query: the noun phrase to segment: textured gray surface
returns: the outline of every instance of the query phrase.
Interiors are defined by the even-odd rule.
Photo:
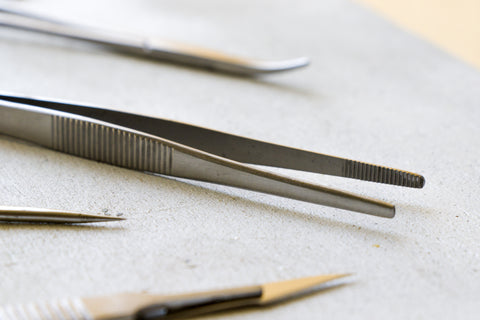
[[[400,31],[367,10],[347,1],[262,1],[258,2],[230,1],[102,1],[65,2],[50,0],[32,0],[19,3],[44,12],[98,25],[194,43],[235,53],[264,58],[284,58],[308,54],[314,62],[308,69],[254,80],[231,77],[113,54],[75,42],[0,29],[0,90],[80,101],[183,121],[283,144],[423,173],[428,181],[424,189],[412,190],[310,174],[286,172],[304,179],[379,198],[397,204],[397,216],[392,221],[225,187],[151,176],[52,152],[4,136],[0,137],[0,204],[16,205],[98,212],[107,207],[112,213],[123,212],[128,219],[124,223],[77,227],[0,225],[0,303],[17,303],[64,296],[81,296],[144,290],[167,293],[228,287],[333,272],[355,272],[350,285],[275,308],[211,317],[239,319],[276,319],[353,318],[426,319],[476,318],[480,309],[480,237],[479,196],[480,74],[430,45]]]

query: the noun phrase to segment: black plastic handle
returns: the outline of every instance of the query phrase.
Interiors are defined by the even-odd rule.
[[[187,317],[196,316],[204,314],[258,304],[259,299],[262,295],[261,287],[249,287],[247,288],[235,289],[213,293],[194,295],[145,307],[137,311],[134,317],[135,320],[148,320],[181,319]]]

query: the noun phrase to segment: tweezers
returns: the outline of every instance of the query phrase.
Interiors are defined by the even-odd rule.
[[[217,312],[240,308],[270,305],[306,294],[334,288],[344,284],[333,281],[349,275],[347,274],[331,274],[297,279],[252,286],[180,295],[166,296],[141,293],[127,293],[101,297],[81,298],[74,298],[34,303],[23,305],[16,305],[0,307],[0,320],[15,320],[19,319],[32,320],[48,319],[53,320],[127,320],[184,319]]]
[[[68,38],[84,41],[107,47],[115,51],[181,64],[227,73],[248,76],[254,76],[259,74],[276,73],[300,68],[309,65],[309,59],[304,57],[276,61],[248,59],[229,55],[203,48],[160,39],[147,39],[133,35],[121,34],[56,20],[33,13],[16,9],[6,6],[0,6],[0,26],[7,27]]]
[[[414,173],[292,148],[251,139],[179,122],[101,108],[4,94],[0,94],[0,133],[26,140],[61,152],[130,169],[157,174],[203,181],[255,191],[382,217],[392,218],[395,214],[395,207],[389,203],[275,174],[254,166],[259,165],[279,167],[408,187],[423,188],[425,180],[422,176]]]
[[[125,220],[123,217],[88,214],[78,212],[57,210],[26,207],[12,207],[0,206],[0,222],[43,223],[59,223],[61,224],[78,223],[103,222]]]

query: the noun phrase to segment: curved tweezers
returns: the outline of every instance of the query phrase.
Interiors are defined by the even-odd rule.
[[[117,34],[84,26],[72,24],[52,19],[24,11],[12,9],[4,6],[0,8],[0,26],[4,26],[19,29],[69,38],[103,45],[116,51],[192,66],[209,69],[221,72],[246,76],[254,76],[259,74],[276,73],[295,69],[309,65],[309,59],[304,57],[278,61],[246,59],[225,54],[204,48],[163,40],[155,40],[121,34]]]
[[[262,170],[249,164],[265,165],[320,173],[415,188],[423,188],[424,178],[417,174],[409,172],[282,146],[177,122],[100,108],[6,95],[0,95],[0,132],[36,143],[62,152],[131,169],[221,184],[364,213],[392,218],[396,212],[393,205],[377,200],[301,181]]]

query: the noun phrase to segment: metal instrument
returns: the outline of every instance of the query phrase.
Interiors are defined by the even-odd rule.
[[[408,187],[423,188],[425,179],[419,174],[282,146],[173,121],[94,107],[0,94],[0,132],[12,136],[36,143],[45,147],[81,157],[135,170],[209,182],[241,188],[372,215],[391,218],[395,216],[395,207],[385,202],[301,181],[260,169],[252,164],[300,170]]]
[[[338,286],[342,283],[332,283],[332,281],[348,275],[342,274],[338,275],[325,275],[246,287],[181,295],[169,296],[146,294],[121,294],[101,297],[68,299],[43,303],[35,303],[24,305],[0,307],[0,320],[15,320],[19,319],[32,320],[41,320],[45,319],[56,320],[128,320],[183,319],[201,315],[243,307],[251,307],[267,305],[293,298],[306,293]]]
[[[121,34],[66,22],[53,19],[29,12],[2,5],[0,9],[0,26],[13,28],[79,40],[102,45],[115,51],[181,64],[227,73],[248,76],[286,71],[304,67],[309,64],[309,59],[304,57],[278,61],[250,59],[232,56],[208,49],[161,39],[148,39],[133,35]]]
[[[125,218],[115,216],[111,216],[87,214],[77,212],[56,210],[24,207],[12,207],[0,206],[0,222],[17,222],[40,223],[62,223],[60,224],[76,223],[103,222],[125,220]]]

